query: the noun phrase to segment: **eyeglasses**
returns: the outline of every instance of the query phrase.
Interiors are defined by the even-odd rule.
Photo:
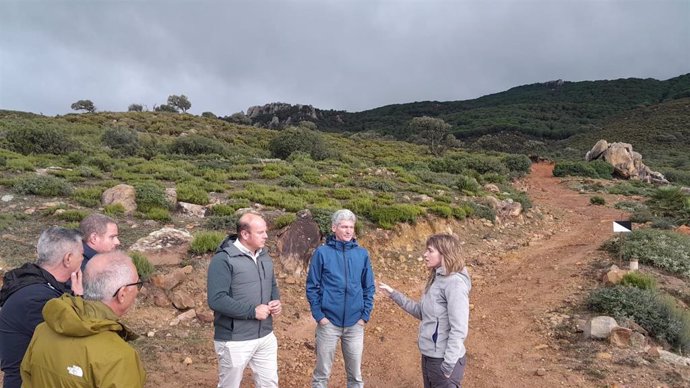
[[[119,287],[113,295],[112,297],[114,298],[116,297],[118,292],[123,288],[131,286],[136,286],[139,291],[142,287],[144,282],[142,281],[137,281],[139,282],[131,283],[127,284],[120,287]]]

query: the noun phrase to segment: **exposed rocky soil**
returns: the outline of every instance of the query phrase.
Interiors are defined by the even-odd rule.
[[[608,207],[589,205],[589,196],[577,193],[551,174],[552,165],[535,164],[531,175],[517,184],[527,190],[536,207],[526,215],[496,224],[475,220],[454,222],[436,219],[400,226],[392,231],[369,231],[359,242],[370,250],[376,278],[415,297],[420,296],[425,276],[420,257],[426,237],[434,232],[451,231],[458,234],[463,241],[473,282],[470,333],[467,343],[468,361],[464,387],[603,387],[673,387],[688,384],[690,372],[647,358],[632,350],[615,348],[606,343],[584,340],[574,327],[575,318],[583,318],[582,300],[597,283],[598,273],[610,260],[598,247],[612,235],[611,221],[627,217],[621,211]],[[147,387],[215,387],[217,380],[216,360],[212,342],[212,325],[195,318],[179,321],[173,318],[180,313],[172,307],[156,307],[153,302],[156,290],[150,285],[144,289],[139,305],[125,317],[132,328],[144,335],[134,343],[142,355],[149,378]],[[377,295],[372,319],[366,327],[363,373],[367,387],[421,387],[420,357],[416,344],[417,322],[384,297]],[[304,294],[304,278],[278,273],[284,314],[276,319],[275,330],[279,340],[279,371],[282,387],[308,387],[314,360],[314,324]],[[198,317],[207,314],[205,285],[209,255],[188,260],[193,270],[176,289],[194,296]],[[342,356],[337,355],[330,387],[345,387],[345,380]],[[248,370],[243,388],[253,386]],[[608,204],[623,199],[605,195]]]

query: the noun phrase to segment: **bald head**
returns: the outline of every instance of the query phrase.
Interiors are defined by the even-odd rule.
[[[237,232],[239,241],[247,248],[254,252],[258,251],[265,246],[267,238],[267,226],[265,221],[262,216],[257,213],[249,212],[240,217],[237,224]]]
[[[139,281],[137,271],[130,257],[120,251],[114,251],[107,253],[99,254],[93,257],[87,264],[83,275],[84,299],[101,301],[106,304],[119,316],[124,314],[134,302],[138,290],[135,283]]]

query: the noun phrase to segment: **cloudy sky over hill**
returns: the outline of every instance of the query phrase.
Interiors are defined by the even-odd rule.
[[[319,108],[358,111],[389,104],[428,100],[464,100],[498,92],[520,85],[557,79],[573,81],[624,78],[628,77],[666,79],[690,72],[690,2],[686,0],[484,0],[471,1],[401,0],[269,0],[265,1],[97,0],[87,1],[29,0],[0,0],[0,108],[54,114],[68,113],[70,104],[79,99],[91,99],[99,110],[124,111],[131,102],[151,107],[164,103],[169,94],[186,94],[192,103],[191,113],[210,111],[224,116],[254,105],[276,102],[311,104]]]

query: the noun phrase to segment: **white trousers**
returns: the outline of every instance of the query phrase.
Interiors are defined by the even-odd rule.
[[[219,379],[218,388],[239,388],[242,380],[244,370],[247,365],[251,368],[256,388],[278,388],[277,346],[277,339],[273,332],[259,339],[242,341],[213,341],[218,360]]]

